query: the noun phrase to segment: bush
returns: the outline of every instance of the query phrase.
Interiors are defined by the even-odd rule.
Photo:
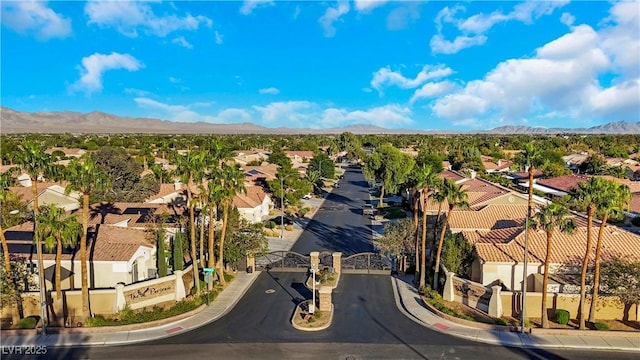
[[[36,317],[28,317],[19,320],[18,327],[20,329],[32,329],[36,327],[37,321]]]
[[[266,228],[270,229],[274,229],[276,227],[276,223],[273,221],[268,221],[265,226]]]
[[[293,231],[293,226],[291,225],[286,225],[285,228],[286,231]]]
[[[495,320],[495,324],[498,325],[506,326],[509,325],[509,321],[507,319],[503,318],[498,318],[496,319]]]
[[[569,321],[570,315],[569,311],[562,309],[558,309],[555,311],[556,321],[557,323],[563,325],[567,325]]]
[[[609,328],[607,324],[605,323],[598,322],[594,323],[595,330],[605,331],[609,330]]]
[[[305,216],[310,210],[310,208],[308,207],[305,207],[301,208],[298,212],[300,216],[301,217],[305,217]]]
[[[404,218],[407,216],[405,212],[401,209],[397,208],[390,208],[384,216],[385,218],[390,219],[395,219]]]

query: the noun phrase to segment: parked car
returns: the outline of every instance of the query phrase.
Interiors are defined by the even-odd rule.
[[[276,216],[269,220],[272,221],[277,225],[281,225],[283,220],[285,225],[291,225],[293,224],[293,220],[288,216],[284,216],[282,219],[281,216]]]
[[[337,182],[333,184],[334,189],[335,188],[339,188],[340,187],[339,182],[338,184]]]
[[[312,194],[310,193],[308,193],[304,195],[303,198],[304,199],[308,200],[312,198]]]
[[[370,204],[366,204],[364,205],[363,206],[363,215],[375,216],[377,212],[377,209],[372,206],[374,205]]]

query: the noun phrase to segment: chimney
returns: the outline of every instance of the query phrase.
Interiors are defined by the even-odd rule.
[[[470,177],[471,179],[475,179],[477,174],[475,170],[471,170],[470,173]]]
[[[174,183],[174,190],[179,191],[177,190],[181,190],[181,182],[177,180]]]
[[[500,159],[497,161],[497,166],[501,166],[502,162]]]

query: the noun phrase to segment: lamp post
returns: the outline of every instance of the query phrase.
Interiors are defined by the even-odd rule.
[[[315,267],[311,267],[312,279],[312,302],[309,306],[309,312],[310,314],[314,314],[315,310],[316,296],[315,298],[316,288],[316,279],[315,275],[317,270]]]
[[[45,285],[45,281],[43,273],[43,260],[41,251],[42,243],[39,237],[37,237],[36,230],[37,219],[34,219],[34,237],[36,237],[36,248],[38,264],[39,292],[40,308],[40,312],[42,328],[42,335],[46,335],[45,312],[46,303],[45,298],[44,291]],[[13,215],[18,214],[20,210],[13,210],[8,213]]]
[[[525,226],[524,249],[523,272],[522,295],[522,301],[521,324],[521,332],[523,333],[525,332],[526,310],[526,304],[527,282],[527,270],[528,258],[527,254],[528,236],[528,224],[530,216],[530,210],[527,206],[527,212],[525,220]]]

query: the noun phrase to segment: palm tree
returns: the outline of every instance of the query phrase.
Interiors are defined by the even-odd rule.
[[[149,168],[153,174],[153,175],[158,182],[160,186],[168,179],[168,174],[161,163],[153,163]]]
[[[431,194],[431,199],[438,203],[438,210],[433,230],[433,240],[434,244],[437,236],[437,230],[441,219],[443,206],[446,200],[446,195],[441,191],[437,191]],[[433,261],[435,253],[431,251],[431,261]]]
[[[207,245],[208,254],[207,267],[211,268],[214,267],[214,231],[215,221],[217,217],[217,206],[222,198],[222,184],[218,172],[210,171],[208,175],[208,181],[205,186],[200,184],[200,191],[203,196],[202,199],[205,204],[205,209],[207,210],[209,219],[208,224],[208,247]]]
[[[592,177],[587,182],[579,183],[576,190],[572,195],[574,203],[586,205],[587,211],[587,236],[585,254],[583,258],[581,270],[580,285],[579,318],[579,328],[583,330],[587,328],[585,322],[586,316],[585,306],[586,298],[586,279],[588,267],[590,259],[592,244],[592,222],[596,208],[596,204],[600,202],[600,198],[606,191],[607,184],[605,179],[598,177]]]
[[[598,297],[600,274],[600,267],[602,243],[602,238],[607,220],[610,215],[618,214],[621,212],[624,205],[629,203],[631,198],[631,193],[629,187],[625,185],[621,185],[609,180],[606,180],[609,184],[606,189],[601,195],[601,202],[596,204],[598,212],[602,215],[601,223],[599,228],[595,254],[595,260],[592,300],[589,315],[589,322],[594,323],[597,309],[596,305]]]
[[[43,239],[45,248],[49,251],[56,250],[55,277],[55,286],[57,298],[61,299],[62,295],[61,288],[61,264],[62,252],[64,247],[75,248],[76,244],[81,233],[81,224],[78,222],[76,213],[66,217],[65,211],[50,203],[41,214],[37,230],[39,238]]]
[[[427,229],[427,212],[426,210],[429,199],[429,193],[432,187],[436,185],[439,179],[437,175],[430,166],[424,165],[417,169],[416,178],[416,188],[419,189],[419,196],[422,209],[422,228],[420,252],[421,255],[420,260],[420,271],[419,288],[422,289],[426,283],[426,251]]]
[[[33,199],[32,205],[34,217],[34,240],[36,243],[38,254],[42,254],[42,240],[37,235],[39,209],[38,204],[38,191],[37,186],[40,176],[48,176],[53,170],[53,161],[50,155],[45,152],[45,148],[41,145],[37,143],[27,141],[21,144],[21,149],[16,154],[14,160],[21,170],[30,176]],[[38,256],[38,265],[42,275],[39,280],[42,293],[46,292],[46,283],[43,275],[44,267],[42,256]]]
[[[221,202],[223,213],[223,220],[219,244],[218,251],[217,265],[220,281],[222,285],[226,284],[224,277],[224,257],[224,245],[228,221],[229,212],[235,195],[240,192],[245,193],[244,178],[244,174],[237,164],[232,166],[223,163],[221,172],[222,196]]]
[[[454,208],[468,208],[469,206],[467,199],[467,191],[462,189],[462,186],[457,184],[453,181],[445,179],[441,188],[441,190],[449,205],[447,214],[444,222],[442,226],[437,250],[434,271],[434,284],[433,288],[437,289],[441,252],[445,234],[450,217]]]
[[[549,273],[549,265],[551,260],[552,244],[552,238],[555,231],[558,230],[563,233],[572,233],[576,226],[573,218],[569,217],[569,212],[567,208],[559,204],[551,203],[544,207],[536,214],[537,226],[546,232],[546,252],[544,264],[544,268],[542,289],[543,289],[541,310],[542,318],[542,328],[548,328],[549,326],[547,311],[547,292]]]
[[[196,290],[196,294],[200,294],[200,286],[196,248],[195,221],[194,209],[195,203],[192,192],[192,186],[197,183],[201,182],[203,175],[203,171],[205,163],[206,153],[202,151],[192,150],[185,155],[175,154],[174,160],[176,165],[175,175],[179,176],[182,182],[186,184],[187,200],[187,204],[189,211],[190,235],[190,242],[192,265],[193,269],[194,286]]]
[[[90,317],[89,300],[88,270],[87,263],[87,242],[89,218],[89,200],[90,194],[94,191],[101,191],[109,187],[110,181],[107,175],[97,167],[94,161],[89,157],[84,157],[81,163],[77,158],[71,161],[67,168],[66,178],[69,183],[64,191],[68,194],[73,190],[81,191],[83,198],[82,229],[80,245],[81,278],[82,300],[82,316],[86,319]]]

